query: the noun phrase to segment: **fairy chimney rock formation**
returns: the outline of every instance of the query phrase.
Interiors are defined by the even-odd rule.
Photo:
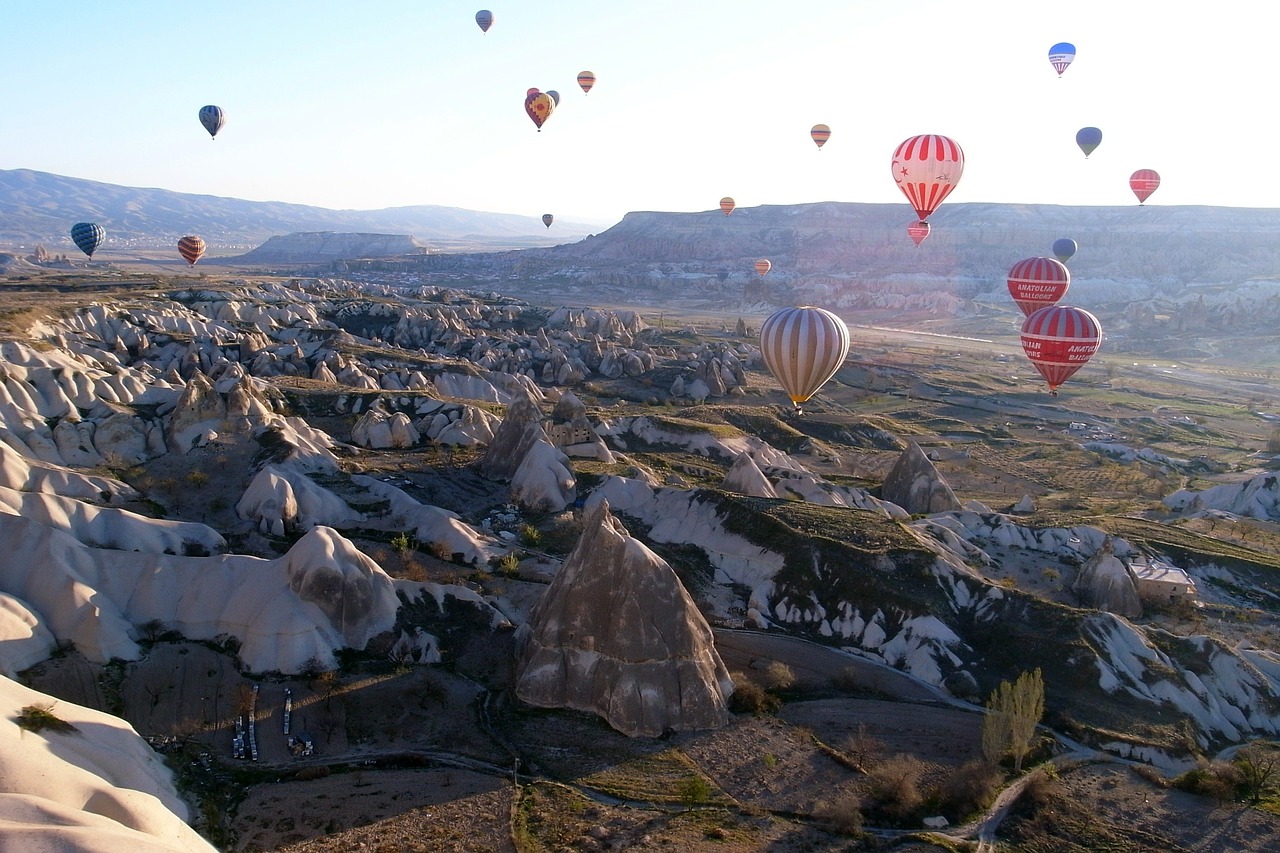
[[[737,457],[720,486],[724,490],[755,497],[775,498],[779,496],[773,486],[748,453],[742,452]]]
[[[582,537],[519,631],[523,647],[517,673],[516,694],[522,701],[539,707],[564,708],[596,713],[617,730],[629,736],[656,737],[669,730],[700,730],[718,727],[729,720],[727,702],[734,686],[715,648],[711,629],[670,566],[636,539],[610,514],[607,502],[601,501],[587,516]]]
[[[919,446],[913,440],[899,457],[888,474],[881,488],[881,499],[894,503],[912,514],[927,514],[959,510],[962,506],[952,490]]]
[[[541,423],[542,415],[536,404],[525,396],[514,400],[508,405],[504,416],[487,448],[481,463],[481,474],[488,479],[506,481],[514,476],[532,445],[540,439],[545,441],[547,437]]]
[[[1112,538],[1107,536],[1098,552],[1081,566],[1072,585],[1082,605],[1102,610],[1128,618],[1139,618],[1142,614],[1142,608],[1133,579],[1124,563],[1114,555]]]

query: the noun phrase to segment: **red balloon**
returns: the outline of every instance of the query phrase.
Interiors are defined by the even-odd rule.
[[[938,135],[918,135],[903,141],[894,152],[891,165],[894,180],[913,207],[922,223],[942,203],[955,187],[963,173],[964,163],[963,151],[957,143],[947,137]]]
[[[721,198],[719,205],[725,215],[730,215],[735,208],[735,200],[731,197],[726,197]]]
[[[908,226],[907,233],[917,247],[930,235],[931,227],[927,222],[919,221]]]
[[[1054,258],[1035,257],[1021,260],[1012,267],[1008,275],[1007,284],[1010,294],[1027,318],[1040,308],[1053,305],[1062,299],[1070,284],[1070,274],[1066,266]]]
[[[1144,203],[1156,190],[1160,184],[1160,177],[1156,171],[1149,169],[1139,169],[1132,174],[1130,180],[1130,187],[1138,199],[1140,204]]]
[[[1048,385],[1052,395],[1056,396],[1058,387],[1080,369],[1099,350],[1102,332],[1099,321],[1090,312],[1071,306],[1050,306],[1039,309],[1026,318],[1021,329],[1021,340],[1024,351]]]
[[[771,261],[767,259],[759,259],[754,263],[754,268],[757,273],[762,276],[768,273],[771,268]]]

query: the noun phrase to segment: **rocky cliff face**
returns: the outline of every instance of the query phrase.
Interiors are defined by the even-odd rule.
[[[239,263],[285,264],[326,262],[338,259],[391,257],[423,253],[427,247],[409,235],[363,234],[328,232],[311,232],[272,237],[259,247],[234,260]]]
[[[524,647],[518,671],[516,693],[521,700],[541,707],[568,708],[596,713],[626,735],[655,737],[668,730],[698,730],[718,727],[728,721],[727,701],[733,686],[715,648],[710,627],[668,564],[629,534],[602,501],[588,514],[581,538],[521,629]]]

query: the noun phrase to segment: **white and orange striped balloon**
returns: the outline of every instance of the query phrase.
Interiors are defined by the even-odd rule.
[[[850,347],[850,336],[847,326],[838,316],[822,308],[804,306],[782,309],[771,315],[762,326],[760,334],[761,352],[766,365],[798,410],[831,378],[844,362]]]

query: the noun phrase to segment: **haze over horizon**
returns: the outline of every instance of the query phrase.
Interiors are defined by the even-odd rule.
[[[916,133],[946,133],[966,150],[966,173],[948,202],[1134,205],[1127,178],[1136,168],[1156,168],[1163,182],[1148,204],[1271,207],[1280,178],[1231,153],[1243,141],[1269,138],[1274,121],[1252,94],[1269,70],[1269,41],[1280,12],[1237,0],[1196,8],[1095,2],[1040,8],[999,0],[975,6],[926,2],[910,7],[816,1],[797,11],[762,2],[707,2],[689,8],[666,0],[626,9],[551,2],[534,9],[491,6],[496,22],[483,34],[473,21],[480,4],[381,2],[354,7],[336,2],[228,3],[194,21],[155,1],[77,8],[68,28],[52,31],[45,6],[25,1],[5,4],[0,20],[15,37],[0,62],[14,86],[10,108],[23,131],[7,138],[0,168],[25,168],[128,186],[358,210],[433,205],[608,224],[635,210],[705,211],[729,194],[743,207],[828,201],[903,203],[904,222],[911,214],[889,176],[889,157],[899,141]],[[527,88],[558,89],[562,103],[538,133],[520,106]],[[195,117],[205,103],[224,107],[228,123],[212,142]],[[1050,44],[1074,42],[1078,56],[1060,79],[1047,60]],[[1087,161],[1074,143],[1081,126],[1101,127],[1104,141]],[[831,125],[832,139],[818,152],[807,133],[816,122]],[[598,76],[589,96],[574,81],[586,68]]]

